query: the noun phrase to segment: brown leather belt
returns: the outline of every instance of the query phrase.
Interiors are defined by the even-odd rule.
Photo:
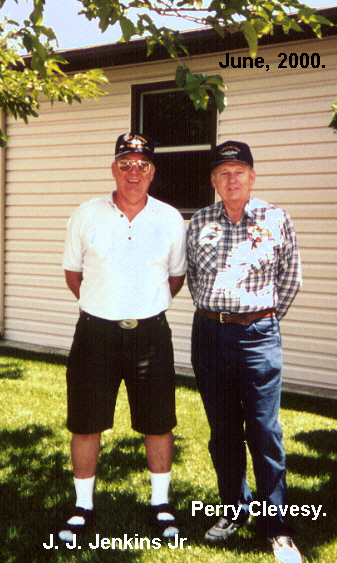
[[[198,308],[197,307],[196,313],[206,318],[219,321],[220,323],[224,323],[239,324],[248,326],[252,323],[259,320],[275,316],[275,309],[267,309],[255,312],[238,314],[234,313],[218,312],[214,312]]]

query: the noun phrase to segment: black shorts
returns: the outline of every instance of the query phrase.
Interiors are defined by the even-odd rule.
[[[140,321],[135,328],[121,328],[117,322],[95,317],[83,312],[78,321],[68,362],[67,375],[68,416],[67,427],[73,434],[89,434],[101,432],[112,427],[118,390],[123,379],[126,385],[130,407],[132,428],[141,433],[151,435],[162,435],[172,430],[176,424],[175,405],[175,377],[171,331],[164,312],[150,319]]]

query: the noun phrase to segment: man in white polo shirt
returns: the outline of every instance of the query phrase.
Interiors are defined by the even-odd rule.
[[[112,172],[116,182],[116,190],[109,194],[81,205],[73,214],[68,223],[63,263],[67,285],[78,300],[81,313],[77,324],[67,370],[68,413],[67,426],[72,434],[71,448],[76,496],[76,507],[65,524],[59,528],[59,537],[64,541],[72,541],[74,534],[85,530],[92,519],[94,482],[99,453],[101,432],[113,426],[114,409],[120,383],[124,378],[129,398],[132,428],[145,435],[146,456],[151,478],[151,515],[162,537],[170,537],[179,532],[168,498],[173,450],[173,429],[176,424],[173,351],[170,330],[164,313],[183,285],[186,268],[185,244],[186,234],[183,218],[176,209],[151,197],[147,193],[155,172],[153,161],[154,145],[150,138],[142,134],[127,133],[117,139]]]

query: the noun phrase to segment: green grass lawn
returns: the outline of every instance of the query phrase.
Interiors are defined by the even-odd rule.
[[[74,494],[69,442],[70,436],[66,428],[65,358],[29,353],[0,347],[0,397],[1,405],[0,430],[1,434],[0,459],[0,563],[59,563],[158,561],[165,563],[199,561],[203,563],[215,562],[232,563],[271,563],[275,560],[259,536],[254,521],[222,547],[210,547],[203,543],[204,532],[217,520],[200,511],[193,517],[191,513],[192,500],[214,505],[219,503],[215,477],[207,447],[209,430],[199,395],[191,378],[177,377],[177,407],[178,425],[175,430],[175,454],[172,475],[171,499],[184,523],[183,537],[187,538],[181,547],[173,549],[163,543],[157,550],[154,543],[137,549],[135,538],[152,538],[146,519],[150,493],[143,438],[131,430],[125,388],[121,388],[116,409],[115,428],[103,434],[99,466],[97,471],[95,499],[96,516],[94,528],[79,542],[81,548],[69,549],[55,538],[52,549],[46,549],[58,523],[66,517],[74,502]],[[284,394],[282,398],[281,422],[283,426],[288,468],[289,505],[323,507],[315,520],[313,514],[294,516],[291,521],[298,531],[296,542],[308,562],[337,563],[337,403],[331,400]],[[125,538],[133,541],[115,549],[95,548],[97,539]],[[249,457],[248,480],[254,492],[256,487]]]

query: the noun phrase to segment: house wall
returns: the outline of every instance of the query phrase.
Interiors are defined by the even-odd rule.
[[[5,251],[4,247],[5,241],[5,195],[6,187],[5,183],[6,175],[6,166],[5,151],[0,149],[0,339],[4,333],[4,281],[5,271],[4,267],[5,261]],[[1,131],[5,132],[6,124],[6,115],[4,111],[0,109],[0,127]]]
[[[219,143],[231,138],[248,142],[252,148],[257,176],[255,195],[285,208],[290,214],[297,230],[303,265],[303,287],[282,324],[285,382],[337,391],[336,332],[337,321],[336,274],[336,191],[337,181],[336,138],[328,126],[332,102],[336,96],[335,64],[337,49],[335,37],[260,48],[258,55],[270,68],[220,69],[219,61],[225,62],[224,54],[199,56],[186,63],[196,72],[223,73],[227,87],[228,108],[219,116],[217,138]],[[110,82],[107,95],[97,103],[92,101],[72,106],[42,104],[39,119],[31,120],[28,126],[7,118],[8,148],[6,152],[5,236],[5,336],[7,340],[64,348],[70,347],[78,312],[76,302],[65,285],[61,263],[66,223],[73,209],[82,202],[110,191],[114,187],[110,169],[116,137],[130,128],[131,100],[131,85],[169,80],[174,76],[175,63],[163,61],[106,69]],[[185,285],[168,314],[173,332],[177,370],[190,372],[190,333],[194,308]],[[281,61],[279,53],[318,53],[325,68],[277,68]],[[248,55],[246,50],[229,53],[235,57]]]

